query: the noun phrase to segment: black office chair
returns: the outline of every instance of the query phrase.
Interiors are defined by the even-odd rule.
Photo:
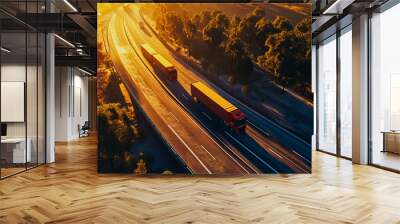
[[[78,126],[79,134],[79,138],[84,137],[90,136],[89,135],[90,126],[89,121],[85,121],[84,125],[81,128],[79,124]]]

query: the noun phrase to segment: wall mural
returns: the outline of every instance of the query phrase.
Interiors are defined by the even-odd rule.
[[[313,131],[313,96],[311,85],[311,4],[235,3],[98,3],[98,171],[102,173],[163,174],[206,174],[229,175],[290,173],[311,173],[311,138]]]

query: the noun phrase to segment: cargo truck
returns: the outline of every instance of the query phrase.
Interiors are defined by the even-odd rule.
[[[141,46],[141,50],[143,54],[143,55],[150,63],[153,67],[154,68],[158,70],[164,75],[165,75],[168,80],[172,81],[176,81],[177,79],[177,71],[173,64],[171,63],[161,55],[154,50],[150,45],[146,44],[142,44]]]
[[[210,111],[223,121],[227,128],[234,131],[238,133],[244,132],[247,121],[245,114],[232,104],[213,90],[201,82],[196,82],[191,84],[191,94],[195,102],[199,103],[203,105]]]

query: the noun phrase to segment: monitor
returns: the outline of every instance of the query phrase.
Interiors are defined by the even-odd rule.
[[[7,136],[7,124],[5,123],[1,123],[1,134],[2,138],[3,136]]]

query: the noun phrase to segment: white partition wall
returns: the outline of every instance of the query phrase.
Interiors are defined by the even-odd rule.
[[[88,77],[78,69],[73,67],[56,67],[55,86],[55,137],[55,141],[67,141],[79,138],[78,125],[81,126],[89,119],[89,108]]]

